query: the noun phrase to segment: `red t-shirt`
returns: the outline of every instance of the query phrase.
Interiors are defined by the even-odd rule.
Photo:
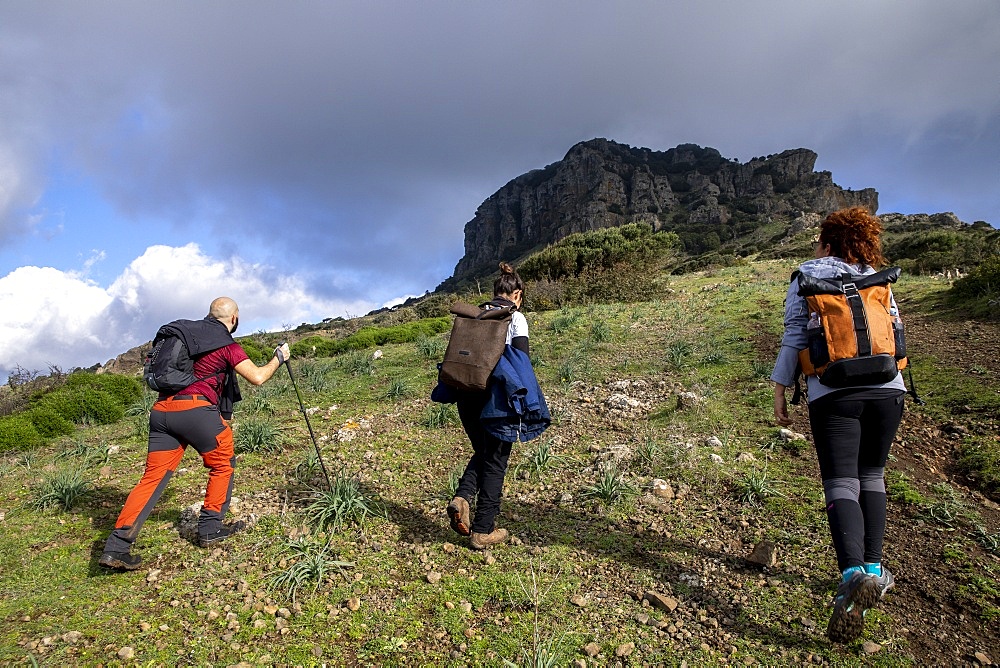
[[[235,342],[226,346],[207,353],[194,361],[193,367],[195,376],[203,379],[194,383],[177,394],[200,394],[206,396],[211,403],[218,404],[220,392],[228,370],[249,358],[240,345]]]

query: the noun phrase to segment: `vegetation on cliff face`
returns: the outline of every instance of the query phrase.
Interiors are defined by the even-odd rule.
[[[654,233],[651,225],[647,223],[634,223],[617,227],[570,235],[549,247],[530,256],[519,266],[519,274],[527,280],[554,280],[579,276],[583,273],[610,269],[619,264],[644,265],[677,249],[679,242],[677,235],[670,233]]]

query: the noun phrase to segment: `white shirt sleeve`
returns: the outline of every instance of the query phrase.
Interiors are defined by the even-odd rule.
[[[507,334],[505,344],[510,345],[514,337],[528,337],[528,325],[525,317],[520,311],[515,311],[512,315]]]

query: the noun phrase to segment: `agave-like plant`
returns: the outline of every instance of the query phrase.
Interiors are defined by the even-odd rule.
[[[41,510],[53,507],[59,507],[66,511],[73,509],[93,488],[93,484],[85,478],[83,469],[69,469],[59,471],[45,480],[36,490],[37,495],[34,504],[35,508]]]
[[[272,572],[267,579],[270,588],[280,590],[294,602],[300,590],[311,584],[314,593],[329,574],[342,572],[346,569],[353,567],[354,563],[337,559],[330,551],[329,543],[319,544],[305,537],[301,537],[287,542],[285,547],[286,555],[285,560],[292,562],[287,568]]]
[[[383,517],[387,515],[385,508],[377,501],[366,494],[357,479],[339,472],[332,481],[330,489],[314,491],[311,495],[309,505],[305,508],[305,512],[313,526],[320,530],[328,529],[337,531],[352,525],[362,525],[368,517]]]

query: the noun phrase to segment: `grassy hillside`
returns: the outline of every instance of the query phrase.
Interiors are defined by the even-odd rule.
[[[997,414],[1000,406],[997,326],[956,320],[942,301],[946,282],[907,275],[896,290],[908,322],[916,380],[927,406],[910,405],[890,465],[890,526],[885,552],[899,584],[882,607],[871,612],[862,642],[834,647],[823,636],[837,573],[809,436],[805,409],[799,408],[791,435],[783,436],[772,423],[769,375],[781,328],[781,304],[792,262],[770,261],[673,276],[667,273],[613,274],[597,285],[642,292],[646,301],[604,302],[599,294],[548,285],[553,310],[529,312],[532,357],[555,420],[543,438],[515,446],[499,523],[515,535],[512,544],[479,554],[449,530],[444,508],[470,452],[454,411],[428,401],[447,332],[384,345],[323,357],[293,360],[292,368],[336,489],[335,499],[317,492],[326,487],[287,372],[259,388],[246,388],[234,419],[239,456],[232,514],[254,524],[214,550],[201,550],[186,539],[191,506],[202,499],[206,474],[197,455],[189,452],[135,545],[145,564],[138,572],[110,574],[96,566],[104,542],[145,460],[145,399],[131,408],[140,415],[104,425],[81,426],[34,449],[2,455],[0,467],[0,663],[47,665],[504,665],[681,665],[759,664],[912,665],[969,663],[977,651],[995,655],[1000,620],[1000,513],[997,500]],[[769,541],[776,549],[773,565],[759,567],[746,559]],[[388,325],[437,313],[380,315]],[[566,290],[591,304],[567,306]]]

